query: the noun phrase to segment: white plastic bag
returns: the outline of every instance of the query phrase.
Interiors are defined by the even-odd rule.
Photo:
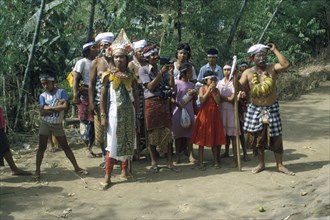
[[[180,124],[183,128],[187,128],[191,126],[191,122],[190,117],[186,109],[184,108],[183,107],[180,120]]]

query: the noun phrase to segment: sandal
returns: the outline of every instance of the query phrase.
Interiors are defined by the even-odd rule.
[[[92,151],[88,151],[87,153],[86,151],[86,156],[89,158],[95,158],[96,157],[96,153],[95,155]]]
[[[242,158],[242,160],[246,162],[250,161],[249,157],[246,155],[245,154]]]
[[[158,173],[160,169],[158,166],[151,166],[148,171],[152,173]]]
[[[201,171],[206,171],[206,167],[203,163],[202,165],[198,165],[198,169]]]
[[[168,167],[166,168],[172,171],[177,173],[182,171],[180,169],[175,167],[176,166],[170,166],[172,167]]]
[[[87,175],[90,173],[86,170],[82,169],[74,172],[78,173],[76,174]]]
[[[111,182],[100,182],[100,185],[102,190],[106,190],[110,188],[111,184]]]
[[[40,182],[40,173],[36,173],[32,176],[32,180],[38,182]]]

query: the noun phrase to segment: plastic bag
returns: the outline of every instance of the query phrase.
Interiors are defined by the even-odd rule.
[[[186,109],[184,108],[183,107],[180,120],[180,124],[183,128],[187,128],[191,126],[191,120],[189,115]]]

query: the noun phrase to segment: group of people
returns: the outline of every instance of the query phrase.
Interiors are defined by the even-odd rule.
[[[263,45],[259,44],[253,46],[248,50],[250,62],[254,62],[254,66],[250,68],[247,62],[240,63],[240,70],[228,62],[222,68],[217,64],[218,52],[214,47],[207,51],[208,63],[201,68],[198,75],[190,58],[191,50],[188,43],[179,43],[176,49],[175,58],[160,65],[159,48],[154,44],[147,44],[146,40],[135,41],[131,43],[122,29],[115,39],[111,32],[99,33],[93,42],[89,42],[83,45],[83,58],[76,63],[73,72],[73,103],[78,105],[78,114],[80,122],[80,132],[84,141],[88,157],[95,157],[91,146],[96,145],[101,148],[104,160],[105,178],[101,183],[102,189],[107,189],[111,184],[111,175],[114,165],[119,161],[121,165],[121,176],[127,178],[128,161],[138,158],[144,142],[150,154],[151,164],[149,171],[155,173],[159,171],[158,160],[159,156],[167,156],[167,168],[174,171],[179,171],[173,162],[174,148],[176,162],[180,163],[183,154],[187,154],[189,162],[196,163],[192,144],[198,145],[198,167],[201,171],[206,169],[204,162],[204,147],[211,147],[215,168],[220,168],[220,158],[229,156],[229,146],[231,141],[233,148],[234,166],[237,166],[235,113],[234,115],[234,87],[231,69],[235,69],[239,77],[239,117],[240,125],[239,134],[243,150],[243,159],[248,160],[246,148],[253,148],[253,154],[259,158],[259,165],[251,170],[254,174],[265,170],[264,149],[271,149],[274,153],[278,171],[291,175],[295,174],[283,165],[282,157],[283,153],[282,130],[275,85],[279,73],[289,67],[289,62],[278,50],[274,44]],[[45,92],[41,94],[39,99],[41,120],[36,165],[35,177],[40,179],[40,168],[49,136],[54,134],[77,173],[87,175],[88,171],[79,167],[66,139],[62,124],[65,111],[68,107],[69,98],[65,90],[55,87],[55,76],[46,73],[39,77]],[[270,49],[280,62],[273,64],[267,64],[267,54]],[[226,146],[225,153],[220,154],[221,144]]]

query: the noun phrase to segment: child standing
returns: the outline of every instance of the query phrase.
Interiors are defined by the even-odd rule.
[[[228,154],[228,152],[230,141],[232,142],[235,166],[237,166],[237,159],[236,136],[236,131],[235,118],[234,103],[233,105],[234,99],[234,87],[232,78],[230,79],[231,66],[227,64],[223,67],[224,78],[218,82],[217,87],[217,88],[220,92],[221,100],[221,112],[223,124],[225,130],[226,136],[226,140],[227,144],[225,145],[226,149],[226,153],[224,154]]]
[[[211,147],[214,161],[214,168],[220,168],[219,163],[219,152],[221,144],[226,144],[223,126],[219,109],[220,101],[220,94],[218,89],[216,89],[216,85],[217,79],[215,73],[211,71],[207,71],[204,75],[203,79],[206,85],[201,87],[199,90],[199,99],[201,106],[197,116],[193,131],[192,138],[191,142],[195,144],[199,145],[199,167],[201,171],[206,169],[203,162],[204,150],[204,146]]]
[[[173,97],[172,102],[175,104],[173,109],[172,118],[172,135],[175,141],[176,158],[176,162],[180,164],[181,155],[188,147],[188,151],[189,162],[194,163],[195,159],[193,155],[193,147],[190,141],[194,125],[194,113],[193,102],[195,102],[198,93],[194,89],[194,84],[189,81],[192,77],[192,65],[189,63],[185,63],[180,66],[179,70],[180,72],[178,80],[175,80],[175,85],[174,89],[175,93],[175,100]],[[190,116],[191,125],[186,128],[182,127],[180,123],[177,122],[180,121],[183,107],[185,108]]]
[[[39,181],[40,177],[40,169],[44,154],[47,147],[47,142],[50,136],[53,135],[55,136],[59,144],[72,164],[76,172],[80,174],[88,174],[87,171],[79,167],[77,163],[74,155],[68,144],[65,133],[63,127],[64,113],[68,107],[68,96],[65,90],[56,88],[54,85],[55,83],[55,77],[48,74],[44,74],[39,77],[43,87],[46,91],[42,93],[39,97],[39,102],[41,119],[39,131],[39,146],[36,157],[36,169],[34,178]]]

